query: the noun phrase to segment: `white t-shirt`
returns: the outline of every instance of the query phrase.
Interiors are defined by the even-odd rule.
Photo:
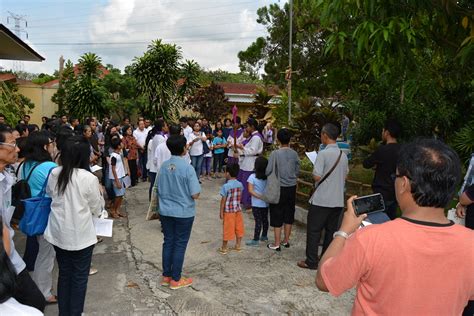
[[[151,172],[156,172],[154,161],[153,143],[153,139],[151,139],[148,144],[147,151],[147,161],[146,168]]]
[[[189,154],[192,156],[199,156],[203,154],[203,148],[202,139],[200,139],[195,142],[192,145],[189,149]],[[200,135],[196,135],[194,132],[190,134],[187,139],[188,144],[192,142],[194,139],[202,137],[205,137],[205,134],[203,133],[198,134]]]
[[[138,127],[133,133],[133,135],[136,139],[137,140],[137,144],[143,148],[145,147],[146,140],[148,133],[149,132],[145,129],[144,128],[142,132]]]
[[[117,176],[120,179],[126,176],[126,174],[123,162],[122,157],[121,155],[115,152],[112,152],[110,156],[111,160],[111,162],[109,166],[109,179],[115,180],[112,170],[112,161],[115,157],[116,163],[115,168]]]
[[[211,149],[212,145],[211,141],[208,139],[207,138],[206,143],[209,146],[207,147],[211,150],[206,154],[205,153],[204,157],[212,157],[213,154]]]
[[[43,313],[36,309],[27,305],[22,304],[17,301],[12,297],[0,305],[0,315],[4,315],[6,316],[10,315],[19,316],[41,316],[44,314]]]
[[[183,129],[183,135],[184,135],[187,140],[188,138],[188,136],[193,133],[193,129],[189,126],[185,126],[187,127]]]

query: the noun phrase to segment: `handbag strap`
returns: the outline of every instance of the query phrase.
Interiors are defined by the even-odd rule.
[[[44,182],[41,190],[39,194],[39,197],[43,197],[45,196],[45,192],[49,177],[53,169],[55,169],[55,167],[54,167],[50,169]]]
[[[21,167],[22,169],[22,165],[23,166],[25,161],[22,161],[18,166],[16,172],[15,171],[15,176],[18,180],[18,174]]]
[[[338,157],[335,163],[329,171],[323,177],[317,184],[315,188],[315,190],[330,176],[337,166],[340,161],[342,155],[342,151],[341,149]]]
[[[28,183],[29,180],[32,175],[33,171],[40,165],[44,163],[45,162],[41,162],[39,163],[34,165],[28,174],[27,178],[25,179]],[[24,175],[25,164],[23,164],[23,171],[22,175]]]

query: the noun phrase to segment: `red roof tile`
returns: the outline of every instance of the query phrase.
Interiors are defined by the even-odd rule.
[[[16,82],[17,79],[15,75],[10,73],[2,73],[4,74],[0,74],[0,81],[11,81]]]
[[[42,85],[44,87],[52,87],[57,84],[59,84],[59,79],[54,79],[52,80],[47,82]]]
[[[217,84],[223,87],[224,90],[226,94],[239,94],[254,95],[259,87],[263,87],[262,85],[249,83],[238,83],[222,82],[218,82]],[[274,86],[270,86],[268,89],[270,93],[275,95],[279,95],[279,91],[278,87]]]

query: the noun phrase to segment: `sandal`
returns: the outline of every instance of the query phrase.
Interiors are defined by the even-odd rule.
[[[239,252],[243,249],[240,247],[239,247],[233,246],[235,247],[231,247],[230,250],[233,251]]]
[[[112,214],[109,216],[115,219],[117,219],[121,217],[117,214]]]
[[[118,216],[123,218],[127,218],[129,216],[127,215],[122,213],[118,213]]]
[[[227,254],[229,250],[228,248],[224,248],[220,247],[217,251],[221,254],[223,255]]]

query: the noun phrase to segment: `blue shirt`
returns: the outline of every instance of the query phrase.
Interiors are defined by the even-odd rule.
[[[39,195],[48,175],[49,171],[57,166],[57,164],[53,162],[47,161],[37,165],[41,162],[33,161],[26,161],[21,167],[21,178],[26,179],[34,166],[38,165],[33,171],[28,182],[31,192],[31,197],[36,197]]]
[[[181,218],[189,218],[195,216],[195,201],[191,196],[201,192],[201,188],[194,169],[183,157],[173,156],[170,159],[164,162],[159,170],[158,182],[159,211],[160,215]]]
[[[255,172],[249,176],[247,182],[253,184],[254,188],[254,191],[258,194],[262,195],[265,189],[268,180],[264,180],[256,178]],[[266,202],[262,200],[257,198],[252,195],[251,198],[251,205],[252,207],[256,207],[265,208],[269,206]]]
[[[222,138],[217,136],[217,137],[214,138],[212,143],[213,143],[214,147],[216,145],[225,145],[226,143],[226,141]],[[222,148],[220,148],[214,149],[214,153],[217,154],[225,153],[224,152],[225,150],[223,146]]]

